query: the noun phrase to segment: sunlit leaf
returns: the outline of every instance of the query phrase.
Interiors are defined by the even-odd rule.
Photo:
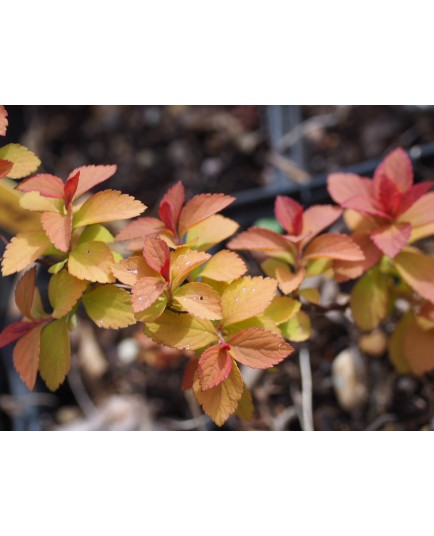
[[[146,263],[146,262],[142,256],[133,256],[126,259],[122,259],[112,267],[112,273],[120,282],[127,285],[134,286],[139,279],[146,277],[158,277],[158,273],[151,269]]]
[[[183,185],[179,180],[176,184],[169,189],[162,199],[159,206],[159,214],[161,219],[170,230],[175,233],[177,232],[177,225],[179,217],[185,198],[185,193]]]
[[[350,198],[357,196],[370,197],[372,190],[372,180],[364,178],[352,173],[332,173],[328,178],[327,185],[329,194],[335,202],[341,205]]]
[[[371,232],[370,237],[377,247],[386,255],[392,258],[394,257],[406,246],[410,239],[411,233],[411,225],[408,223],[392,223],[387,225],[381,226]]]
[[[233,363],[232,369],[227,379],[215,387],[206,391],[202,391],[199,378],[197,373],[193,386],[193,391],[197,400],[202,407],[204,411],[218,426],[222,426],[227,419],[235,412],[241,399],[244,385],[243,380],[236,363]]]
[[[129,223],[126,227],[119,232],[116,237],[116,241],[123,241],[136,239],[141,238],[142,240],[145,236],[158,234],[164,231],[165,227],[163,223],[159,219],[151,217],[143,217]]]
[[[230,347],[229,353],[239,362],[249,367],[263,369],[269,368],[282,361],[294,351],[293,347],[290,345],[280,336],[260,328],[249,328],[234,335],[227,340],[227,343]]]
[[[277,265],[275,271],[275,276],[277,280],[279,287],[283,294],[289,294],[293,292],[298,289],[301,284],[306,276],[306,271],[302,268],[295,273],[291,271],[287,265]]]
[[[371,240],[368,234],[362,233],[356,233],[350,236],[355,243],[359,246],[365,256],[364,260],[360,261],[349,261],[333,260],[333,268],[336,281],[341,282],[358,277],[381,261],[383,254]]]
[[[212,256],[206,253],[194,251],[188,249],[180,248],[180,250],[171,253],[170,279],[172,287],[172,289],[176,289],[189,275],[192,272],[199,266],[205,263]]]
[[[116,165],[100,165],[96,166],[92,165],[90,166],[85,166],[74,169],[70,174],[68,178],[72,177],[79,172],[79,180],[77,189],[75,193],[75,198],[77,198],[97,185],[108,179],[115,174],[117,167]]]
[[[0,159],[0,178],[2,178],[7,177],[9,173],[12,169],[13,167],[13,163],[7,160]]]
[[[0,159],[9,161],[13,163],[12,170],[8,173],[8,177],[15,179],[20,179],[29,175],[35,171],[41,164],[39,158],[26,148],[18,144],[8,144],[0,149]]]
[[[0,105],[0,136],[5,136],[8,124],[8,120],[7,118],[8,114],[7,111],[3,105]]]
[[[26,272],[21,278],[18,282],[15,291],[15,301],[18,308],[24,317],[32,319],[31,311],[34,298],[35,291],[36,271],[35,267]]]
[[[197,317],[212,320],[222,319],[222,314],[221,299],[218,293],[205,283],[191,282],[193,283],[188,283],[177,289],[174,295],[174,300],[182,306],[182,308]]]
[[[112,285],[105,285],[97,288],[88,293],[83,296],[83,303],[87,313],[94,323],[99,327],[109,329],[116,329],[123,328],[136,323],[136,321],[133,313],[130,294],[125,290]]]
[[[229,242],[227,247],[231,249],[254,251],[277,251],[282,250],[292,252],[293,247],[283,236],[270,230],[257,227],[254,227],[241,233]]]
[[[17,342],[13,352],[13,358],[14,366],[20,377],[30,391],[34,389],[39,366],[40,354],[40,347],[41,331],[45,324],[39,324],[34,327]]]
[[[59,177],[49,174],[37,174],[22,181],[17,185],[16,189],[22,192],[38,192],[45,197],[63,199],[64,195],[64,183]]]
[[[384,175],[386,176],[396,184],[401,192],[405,192],[413,184],[413,170],[411,161],[407,153],[401,148],[397,148],[391,152],[384,158],[375,171],[374,178],[374,184]]]
[[[389,278],[378,269],[374,268],[365,274],[356,284],[352,291],[350,303],[352,314],[356,323],[364,330],[370,330],[375,328],[386,318],[390,304],[390,285]]]
[[[137,313],[135,313],[135,317],[137,321],[142,322],[153,322],[161,316],[165,310],[167,305],[167,297],[165,294],[161,294],[153,304],[146,309]]]
[[[106,222],[132,218],[142,213],[147,208],[141,202],[126,194],[113,190],[107,190],[97,193],[90,197],[80,208],[74,215],[74,227],[79,227],[91,224]]]
[[[112,252],[107,245],[101,242],[87,242],[77,246],[69,255],[68,266],[69,273],[79,279],[102,283],[110,283],[115,281],[112,271],[114,263]]]
[[[64,203],[65,202],[61,199],[46,197],[42,196],[40,193],[35,191],[36,192],[31,192],[25,193],[20,197],[19,202],[20,207],[24,209],[29,210],[33,212],[54,212],[61,213]]]
[[[40,350],[39,371],[41,376],[50,390],[55,391],[63,382],[70,368],[71,360],[71,354],[69,336],[67,325],[67,316],[65,318],[51,322],[42,331],[40,339]]]
[[[200,276],[219,281],[231,281],[240,277],[246,273],[247,268],[243,260],[234,252],[226,250],[221,250],[212,256],[200,272]]]
[[[308,340],[311,336],[311,324],[309,316],[303,311],[300,311],[294,315],[288,322],[284,323],[279,326],[282,334],[284,338],[294,342],[302,342]]]
[[[86,227],[81,234],[77,244],[80,244],[85,242],[96,241],[103,242],[107,244],[114,242],[114,237],[108,229],[102,225],[98,224],[94,224]]]
[[[181,211],[180,215],[178,228],[180,237],[182,237],[187,230],[213,215],[222,210],[232,203],[235,199],[234,197],[222,194],[200,194],[195,196],[189,201],[186,204]]]
[[[350,261],[357,261],[365,259],[363,253],[359,247],[349,236],[332,233],[327,233],[316,238],[309,244],[304,253],[304,259],[311,259],[324,257],[329,258]]]
[[[225,339],[226,339],[240,331],[255,327],[256,328],[260,328],[280,335],[280,330],[276,323],[263,312],[260,315],[252,317],[248,319],[226,326],[222,329],[222,333]]]
[[[80,172],[70,175],[67,180],[64,187],[64,197],[65,205],[68,209],[70,208],[76,192],[78,185],[79,180]]]
[[[2,275],[5,276],[21,271],[37,260],[50,246],[50,242],[44,231],[29,231],[17,234],[11,241],[6,248],[2,261]]]
[[[347,226],[351,231],[359,233],[367,233],[376,228],[378,224],[376,219],[372,216],[360,213],[350,209],[344,210],[344,220]]]
[[[170,278],[170,249],[164,241],[157,237],[152,236],[146,238],[144,244],[143,255],[148,265],[162,276],[168,282]]]
[[[423,297],[429,301],[434,303],[434,258],[420,252],[410,251],[403,251],[395,257],[394,262],[395,266],[399,273],[406,283]]]
[[[132,290],[132,300],[133,312],[138,313],[149,308],[163,293],[167,287],[167,283],[162,279],[154,277],[143,277],[137,281]]]
[[[287,297],[279,296],[275,296],[272,302],[264,312],[263,315],[269,318],[278,325],[289,320],[293,316],[300,310],[301,304],[300,302],[291,298]]]
[[[233,363],[233,359],[226,350],[221,349],[220,345],[217,344],[212,346],[203,352],[199,360],[198,367],[198,373],[202,390],[208,390],[218,385],[228,377],[231,371]]]
[[[218,215],[214,215],[189,229],[186,235],[186,242],[192,245],[193,248],[200,251],[205,251],[217,244],[225,240],[236,232],[239,227],[238,223],[228,218]]]
[[[268,278],[246,276],[232,282],[224,291],[222,297],[223,319],[225,325],[229,325],[246,319],[261,313],[270,305],[275,295],[277,285],[275,280]]]
[[[307,234],[308,235],[305,242],[309,241],[322,231],[327,228],[341,216],[342,212],[341,208],[329,205],[314,205],[303,212],[303,227],[301,233],[303,235]]]
[[[290,235],[298,235],[301,233],[303,224],[303,207],[298,202],[287,196],[280,195],[276,197],[275,204],[275,210],[274,210],[276,218],[280,224],[286,231]]]
[[[50,240],[55,246],[58,249],[63,252],[67,252],[69,249],[71,240],[72,224],[72,211],[68,211],[66,215],[59,214],[54,212],[44,212],[41,216],[41,223],[43,228]]]
[[[157,343],[173,347],[179,349],[189,349],[193,350],[203,348],[210,344],[217,342],[218,339],[216,331],[213,325],[209,320],[197,318],[190,314],[177,314],[166,310],[155,322],[147,323],[144,327],[145,334]]]
[[[87,281],[80,280],[73,276],[66,270],[62,270],[51,277],[48,290],[49,300],[53,309],[52,318],[61,318],[71,311],[83,294],[88,285]]]

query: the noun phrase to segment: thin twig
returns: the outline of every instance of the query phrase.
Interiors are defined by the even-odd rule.
[[[312,379],[310,361],[310,354],[307,347],[303,346],[300,350],[299,354],[302,388],[302,403],[303,429],[306,431],[314,431],[313,424],[312,401]]]

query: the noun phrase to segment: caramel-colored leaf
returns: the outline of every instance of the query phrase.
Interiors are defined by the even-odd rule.
[[[133,313],[130,294],[125,290],[112,285],[105,285],[99,287],[83,296],[83,303],[87,313],[94,323],[99,327],[107,329],[116,329],[123,328],[136,323],[136,321]]]
[[[244,320],[262,313],[271,303],[275,295],[277,285],[275,280],[269,278],[245,276],[231,283],[224,291],[222,297],[223,319],[225,325],[229,325]]]
[[[284,341],[282,337],[274,333],[258,328],[248,328],[230,337],[227,342],[230,347],[229,353],[239,362],[249,367],[263,369],[269,368],[282,361],[294,351],[293,347]]]
[[[188,283],[177,289],[174,295],[174,300],[181,305],[182,308],[197,317],[212,320],[222,319],[222,312],[221,299],[218,293],[208,285],[204,283],[192,282],[193,283]]]
[[[18,308],[24,317],[32,319],[32,315],[31,311],[34,298],[35,290],[36,272],[36,268],[34,267],[24,274],[18,282],[15,291],[15,301]]]
[[[67,252],[69,249],[71,240],[72,224],[72,211],[70,210],[64,215],[54,212],[44,212],[41,216],[41,223],[43,228],[50,240],[55,246],[58,249],[63,252]]]
[[[434,330],[425,330],[421,328],[415,319],[409,321],[405,329],[403,353],[406,361],[410,369],[414,374],[421,375],[434,369]]]
[[[3,276],[11,275],[24,269],[37,260],[42,255],[46,252],[50,245],[50,242],[44,231],[30,231],[17,234],[11,241],[6,248],[2,261],[2,272]]]
[[[217,333],[213,325],[209,320],[197,318],[190,314],[177,314],[166,310],[155,322],[147,323],[144,327],[145,334],[157,343],[179,349],[187,349],[196,350],[218,341]]]
[[[294,315],[288,322],[284,323],[279,326],[282,334],[284,338],[294,342],[302,342],[308,340],[311,336],[311,324],[309,316],[303,311],[300,311]]]
[[[51,277],[48,290],[49,300],[53,309],[52,318],[61,318],[71,311],[83,294],[88,285],[87,281],[80,280],[73,276],[66,270],[62,270]]]
[[[114,190],[106,190],[95,194],[86,201],[74,215],[74,227],[79,227],[92,224],[127,219],[140,215],[146,208],[141,202],[130,196]]]
[[[403,251],[396,256],[394,260],[394,264],[400,275],[404,280],[411,287],[423,297],[434,304],[434,258],[417,251]]]
[[[359,247],[349,236],[332,233],[328,233],[315,238],[306,249],[304,255],[304,259],[326,258],[337,259],[347,261],[357,261],[365,259],[363,253]]]
[[[8,174],[8,177],[14,179],[21,179],[33,173],[41,164],[39,158],[26,148],[18,144],[8,144],[0,149],[0,159],[6,160],[12,162],[13,166],[11,170]]]
[[[64,195],[64,183],[59,177],[49,174],[38,174],[20,182],[17,186],[16,189],[22,192],[39,192],[44,197],[63,199]]]
[[[149,308],[163,293],[167,287],[167,283],[162,279],[154,277],[146,277],[139,279],[132,289],[132,302],[133,310],[136,314]]]
[[[8,176],[9,172],[11,171],[13,167],[13,163],[9,161],[1,159],[0,160],[0,178],[4,178]]]
[[[232,369],[227,379],[215,387],[206,391],[202,391],[198,374],[197,373],[193,385],[193,391],[197,400],[202,407],[204,411],[218,426],[222,426],[227,419],[235,412],[241,399],[244,386],[242,376],[235,362],[233,364]]]
[[[279,296],[275,296],[272,302],[268,308],[264,311],[263,315],[269,318],[278,325],[283,323],[287,321],[292,317],[299,311],[301,307],[301,303],[298,301],[288,297]]]
[[[290,294],[296,290],[301,284],[306,276],[306,271],[302,268],[295,273],[290,270],[288,266],[283,264],[276,266],[275,275],[279,287],[283,294]]]
[[[185,205],[181,211],[179,219],[179,224],[178,228],[180,237],[182,237],[187,230],[213,215],[222,210],[232,203],[236,198],[222,194],[200,194],[195,196]]]
[[[386,318],[390,304],[390,284],[388,276],[380,272],[379,268],[373,268],[364,275],[356,284],[352,291],[350,303],[352,314],[356,323],[364,330],[370,330],[375,328]]]
[[[112,267],[112,273],[120,282],[127,285],[134,286],[139,279],[146,277],[158,277],[158,273],[151,269],[146,263],[146,262],[142,256],[133,256],[126,259],[122,259]]]
[[[246,273],[247,268],[243,260],[234,252],[226,250],[222,250],[213,255],[200,272],[200,276],[217,281],[231,281],[240,277]]]
[[[68,320],[66,316],[65,318],[51,322],[42,331],[40,339],[40,350],[39,371],[41,376],[50,390],[55,391],[63,382],[70,368],[71,360],[71,354],[69,336],[67,326]]]
[[[154,236],[150,236],[145,239],[143,253],[144,258],[149,266],[161,275],[167,281],[169,281],[170,275],[170,250],[167,244],[159,238]]]
[[[40,347],[41,331],[45,324],[39,324],[32,328],[27,334],[20,338],[20,339],[15,346],[13,353],[13,358],[14,366],[20,377],[30,391],[34,389],[39,366],[40,352]]]
[[[189,229],[186,235],[186,242],[190,244],[193,249],[200,251],[205,251],[217,244],[225,240],[234,234],[239,227],[239,224],[228,218],[218,215],[214,215]]]
[[[76,199],[97,185],[108,179],[115,174],[117,167],[116,165],[100,165],[96,166],[93,165],[89,166],[84,166],[74,169],[70,174],[68,178],[75,176],[79,171],[79,179],[77,189],[74,196]]]
[[[7,118],[8,114],[4,106],[0,104],[0,136],[5,136],[8,124],[8,120]]]
[[[212,346],[203,352],[199,360],[198,367],[198,372],[200,383],[202,390],[207,390],[215,387],[226,379],[232,370],[233,360],[226,350],[220,348],[218,344]]]
[[[108,246],[101,242],[88,242],[79,245],[70,253],[68,263],[68,272],[79,279],[102,283],[111,283],[115,281],[112,271],[114,261],[112,253]]]
[[[170,278],[172,289],[176,289],[195,269],[210,259],[211,255],[203,252],[199,252],[183,248],[180,249],[171,253]]]

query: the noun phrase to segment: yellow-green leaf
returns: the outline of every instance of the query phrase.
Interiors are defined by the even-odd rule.
[[[130,294],[125,290],[112,285],[105,285],[99,287],[84,295],[83,299],[83,303],[87,313],[94,323],[99,327],[109,329],[115,329],[124,328],[137,322],[133,313]]]
[[[37,212],[60,212],[64,205],[63,199],[51,198],[42,196],[38,191],[33,191],[24,194],[20,196],[19,201],[21,208],[32,211]]]
[[[193,249],[200,251],[205,251],[217,244],[225,240],[236,232],[239,226],[239,224],[232,220],[219,215],[214,215],[189,229],[186,235],[186,242],[190,244]]]
[[[177,314],[167,310],[154,322],[147,323],[144,327],[145,334],[157,343],[179,349],[189,349],[194,350],[202,348],[218,341],[217,333],[213,325],[209,320],[197,318],[190,314]]]
[[[236,411],[236,415],[245,420],[250,421],[252,420],[254,412],[254,407],[251,393],[249,389],[244,382],[242,396],[240,400]]]
[[[275,280],[268,278],[246,276],[232,282],[224,291],[222,295],[223,321],[226,326],[244,320],[262,313],[271,303],[275,295],[277,285]]]
[[[308,315],[302,311],[300,311],[291,318],[288,322],[284,323],[279,326],[282,334],[285,338],[293,342],[301,342],[305,341],[310,338],[311,334],[311,323]]]
[[[107,190],[97,193],[88,199],[74,215],[74,227],[79,227],[92,224],[133,218],[141,214],[146,208],[141,202],[130,196],[114,190]]]
[[[114,242],[114,237],[107,228],[102,225],[98,224],[94,224],[87,227],[82,232],[78,241],[78,244],[93,241],[103,242],[107,244]]]
[[[264,311],[263,315],[268,318],[269,318],[278,325],[283,323],[287,321],[292,317],[299,311],[301,307],[301,303],[298,301],[288,297],[279,296],[275,296],[272,302],[268,308]]]
[[[138,312],[140,313],[135,313],[135,317],[137,321],[142,322],[152,322],[158,319],[163,313],[166,307],[167,303],[167,296],[163,294],[163,295],[159,296],[155,302],[149,307],[143,311]]]
[[[315,304],[319,304],[321,299],[320,291],[316,288],[312,287],[313,288],[308,288],[300,289],[299,292],[299,296],[303,297],[307,302]]]
[[[108,246],[101,242],[87,242],[77,246],[69,255],[68,266],[69,273],[79,279],[87,280],[92,282],[109,283],[116,281],[111,271],[114,265],[114,261],[112,253]]]
[[[88,284],[87,281],[81,280],[73,276],[66,270],[62,270],[51,277],[48,290],[50,304],[53,308],[52,318],[61,318],[71,311],[83,294]]]
[[[67,316],[65,318],[51,322],[42,330],[40,342],[40,350],[39,371],[48,388],[52,391],[56,391],[63,382],[70,368],[71,358],[69,335],[67,327]]]
[[[2,265],[2,272],[3,276],[11,275],[24,269],[37,260],[42,255],[46,252],[50,245],[50,241],[43,231],[29,231],[24,233],[20,233],[15,236],[8,245],[3,256]]]
[[[240,277],[246,273],[247,268],[243,260],[234,252],[227,250],[222,250],[212,256],[200,272],[200,276],[217,281],[231,281]]]
[[[222,319],[222,314],[221,299],[218,293],[205,283],[191,282],[193,283],[188,283],[177,289],[174,295],[174,300],[181,305],[182,308],[197,317],[212,320]]]
[[[389,278],[377,268],[374,268],[369,271],[357,282],[352,291],[350,303],[352,314],[356,323],[364,330],[371,330],[378,326],[384,319],[387,315],[390,303],[390,289]]]
[[[410,368],[405,355],[404,347],[404,343],[407,331],[413,322],[413,315],[409,314],[405,314],[397,324],[389,340],[388,348],[390,360],[399,373],[406,374],[410,372]]]
[[[12,170],[8,173],[8,177],[14,179],[20,179],[25,177],[36,171],[41,163],[38,157],[33,153],[23,146],[18,144],[8,144],[0,149],[0,159],[7,160],[13,163]]]

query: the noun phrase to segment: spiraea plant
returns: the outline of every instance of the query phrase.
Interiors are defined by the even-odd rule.
[[[325,311],[316,281],[319,276],[341,282],[355,279],[347,310],[361,330],[370,330],[383,323],[390,336],[389,351],[393,363],[402,372],[422,373],[434,367],[434,260],[412,244],[434,232],[433,197],[426,183],[413,185],[412,164],[403,150],[396,150],[383,161],[372,180],[351,175],[335,174],[329,178],[330,196],[341,206],[313,206],[306,210],[290,197],[278,196],[274,211],[284,233],[253,227],[233,237],[239,225],[220,214],[235,198],[222,194],[199,194],[186,201],[182,183],[173,185],[159,202],[158,217],[141,216],[148,207],[132,197],[110,188],[91,194],[91,189],[115,175],[116,165],[84,166],[73,170],[65,180],[47,173],[32,175],[40,163],[32,153],[15,145],[0,149],[0,176],[23,180],[17,183],[21,207],[39,215],[33,228],[10,239],[2,259],[2,276],[23,272],[16,285],[15,302],[23,318],[7,326],[0,335],[0,347],[15,343],[13,354],[14,366],[29,389],[34,389],[38,372],[50,390],[56,390],[64,381],[71,364],[70,331],[76,327],[83,312],[101,329],[121,329],[137,324],[155,342],[184,352],[189,356],[181,388],[191,389],[205,412],[220,426],[234,413],[248,420],[254,412],[252,397],[243,379],[243,367],[269,370],[293,354],[293,343],[305,341],[311,336],[310,310]],[[263,275],[250,276],[244,259],[233,250],[249,251],[259,260]],[[50,310],[45,311],[37,283],[40,270],[49,271],[48,295]],[[352,233],[346,234],[325,231],[343,215]],[[130,220],[115,237],[110,222]],[[0,106],[0,134],[4,134],[7,123],[6,111]],[[228,239],[228,249],[221,248]]]

